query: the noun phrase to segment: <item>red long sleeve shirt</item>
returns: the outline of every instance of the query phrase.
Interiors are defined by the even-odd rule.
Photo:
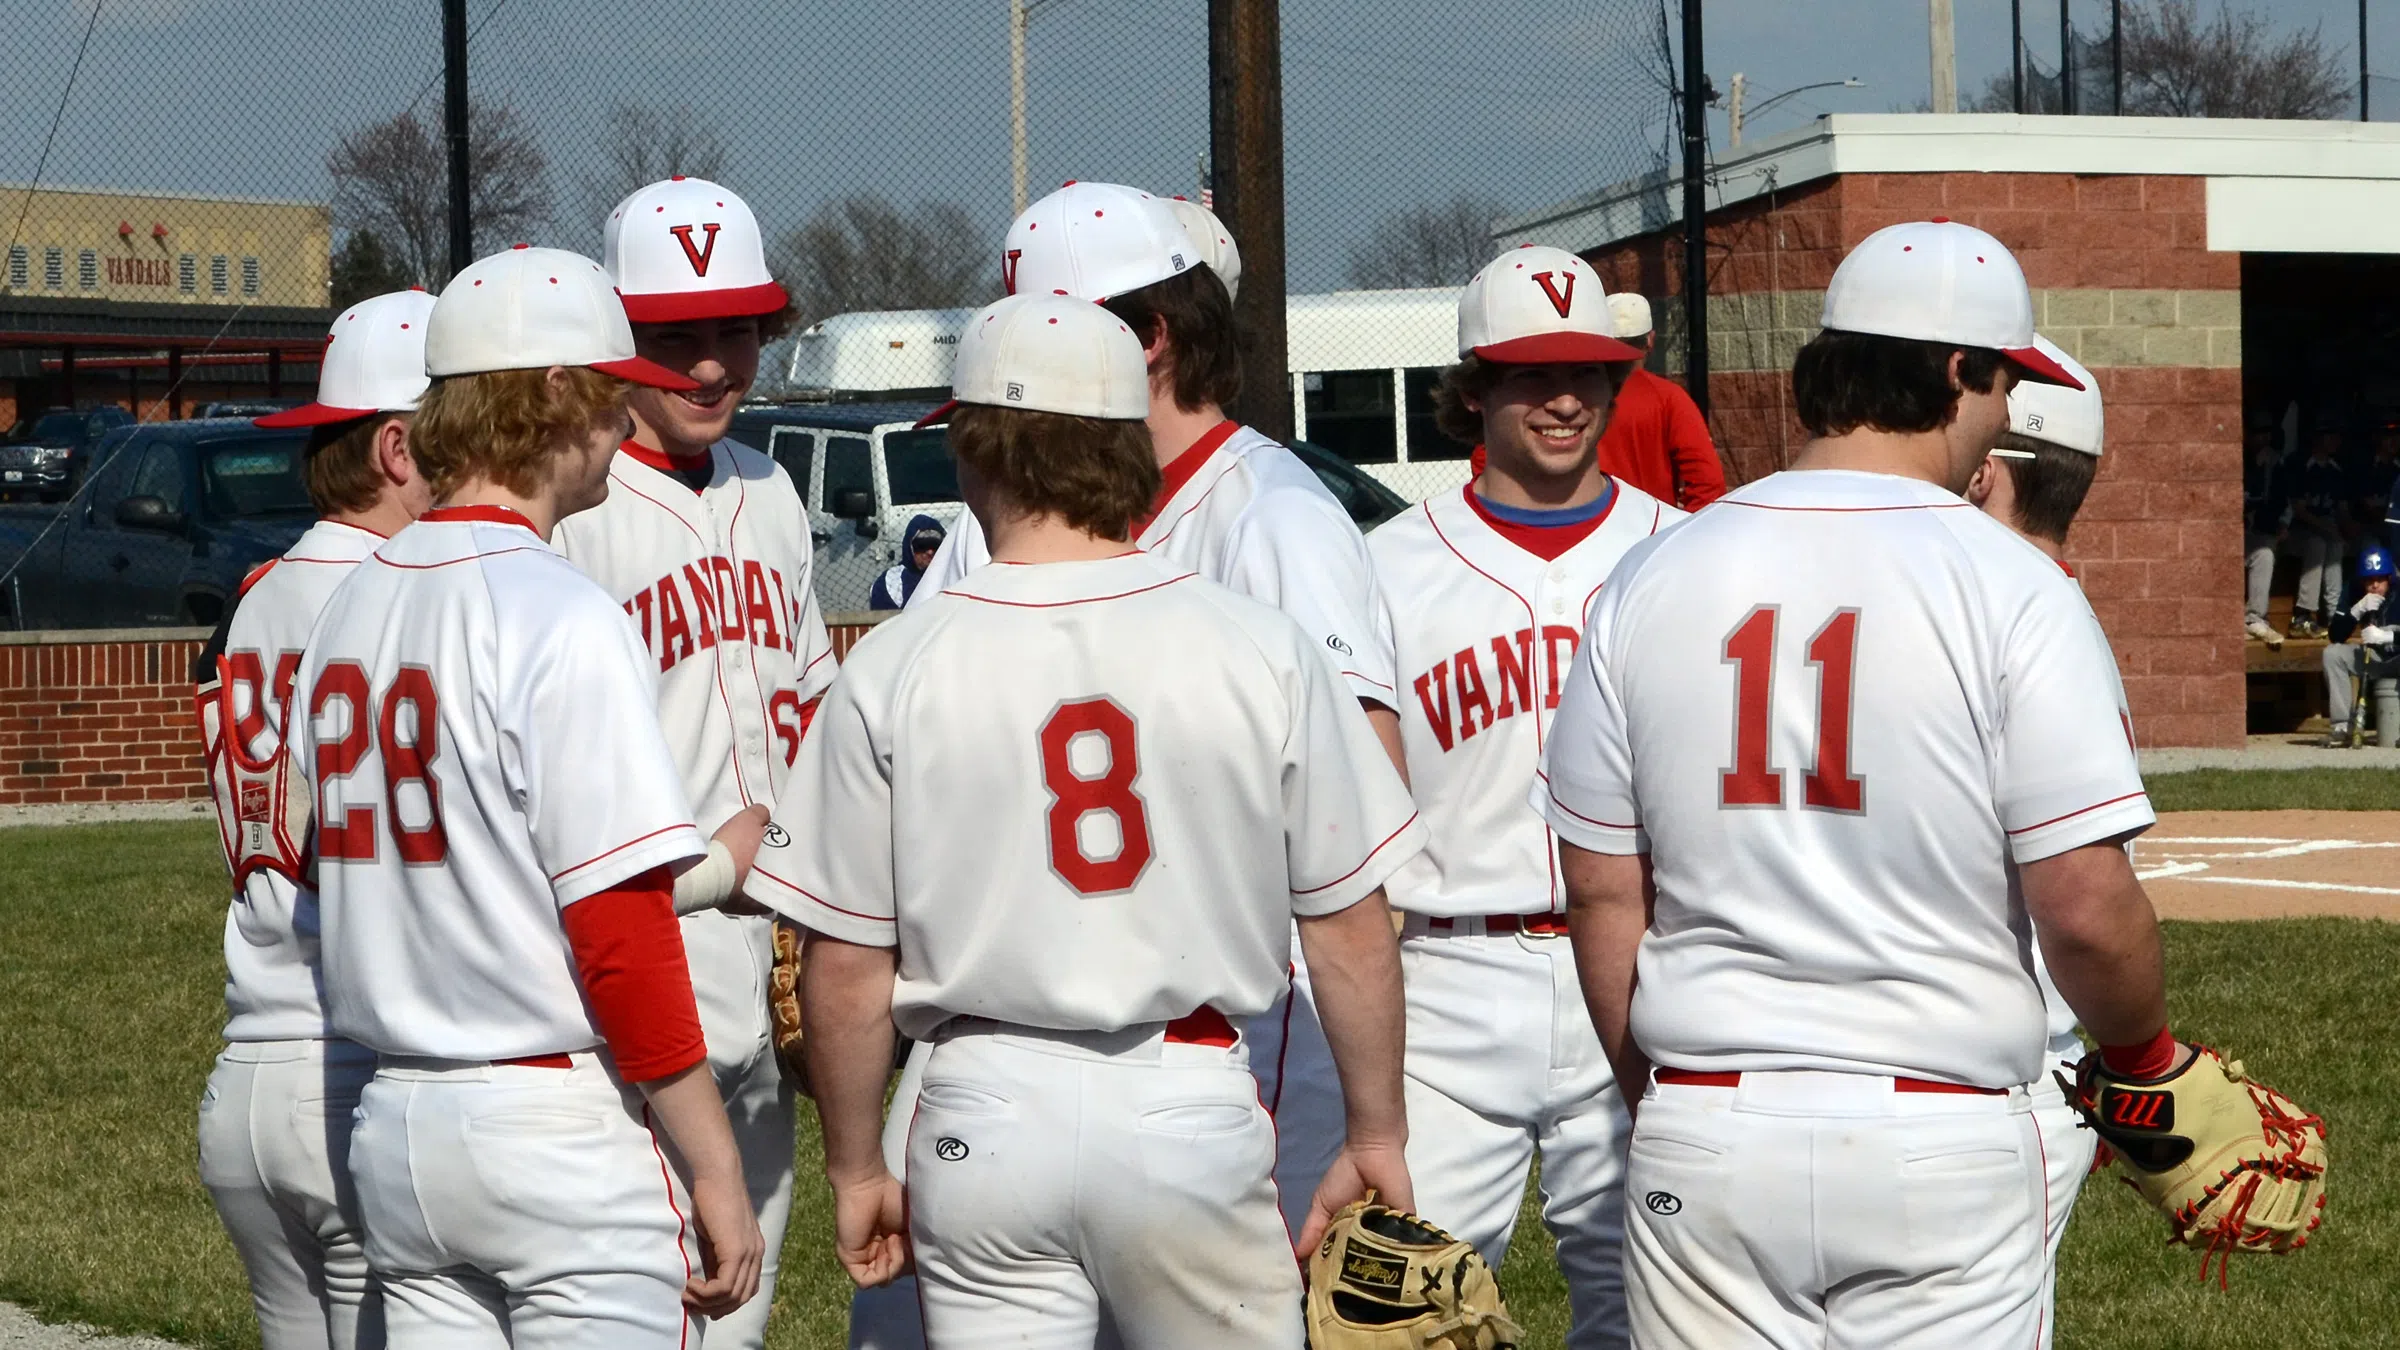
[[[567,906],[561,916],[586,999],[623,1080],[634,1084],[668,1077],[704,1060],[706,1052],[679,927],[672,904],[673,878],[665,867],[655,868]]]
[[[1605,472],[1684,510],[1696,510],[1723,495],[1727,489],[1719,457],[1699,408],[1679,385],[1636,366],[1618,391],[1608,425],[1598,446],[1598,461]]]

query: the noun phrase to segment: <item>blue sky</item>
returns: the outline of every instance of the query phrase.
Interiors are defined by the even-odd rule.
[[[850,191],[958,201],[997,232],[1008,214],[1006,0],[724,0],[597,4],[544,0],[469,0],[482,31],[472,66],[477,92],[512,102],[540,133],[562,217],[544,242],[597,249],[582,190],[608,105],[621,99],[692,110],[731,146],[727,178],[777,231]],[[1345,249],[1389,211],[1466,192],[1521,210],[1591,190],[1625,175],[1659,142],[1665,105],[1641,58],[1658,0],[1284,0],[1289,245],[1296,289],[1336,285]],[[61,184],[323,199],[325,153],[340,132],[410,105],[439,116],[439,1],[107,0],[43,178]],[[1033,192],[1070,177],[1115,179],[1189,193],[1207,134],[1205,0],[1048,0],[1031,22],[1029,114]],[[1767,136],[1825,112],[1891,110],[1925,98],[1929,83],[1925,0],[1710,0],[1706,66],[1721,87],[1742,70],[1756,102],[1796,85],[1857,75],[1867,87],[1794,97],[1748,131]],[[0,180],[22,183],[32,172],[92,0],[13,0],[0,66]],[[1962,90],[2006,68],[2008,7],[1997,0],[1957,0]],[[2320,25],[2349,62],[2356,0],[2273,0],[2279,26]],[[2028,0],[2027,29],[2037,52],[2054,61],[2056,2]],[[2400,70],[2400,15],[2374,32],[2369,50]],[[2074,0],[2087,31],[2106,25],[2105,0]],[[2400,83],[2377,90],[2386,114],[2400,114]]]

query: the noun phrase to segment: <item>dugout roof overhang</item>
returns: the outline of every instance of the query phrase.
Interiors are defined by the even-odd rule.
[[[2206,178],[2207,247],[2213,252],[2400,253],[2400,124],[2321,121],[1986,114],[1827,115],[1812,125],[1718,154],[1705,193],[1711,213],[1839,175],[1980,172],[2040,174],[2190,176]],[[1683,217],[1679,176],[1656,172],[1496,223],[1492,235],[1501,246],[1537,242],[1585,253],[1677,226]]]
[[[201,306],[171,303],[151,304],[70,297],[62,298],[0,294],[0,347],[154,348],[235,348],[252,351],[275,349],[294,359],[314,360],[322,351],[332,309],[249,306]]]

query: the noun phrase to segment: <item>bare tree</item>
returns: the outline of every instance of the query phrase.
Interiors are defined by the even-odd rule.
[[[882,196],[861,193],[827,205],[778,241],[772,261],[805,322],[842,312],[979,305],[997,297],[1000,289],[997,255],[965,209],[953,203],[922,202],[904,210]]]
[[[631,102],[615,104],[606,116],[598,169],[583,176],[582,195],[587,219],[603,221],[615,204],[637,188],[677,174],[718,181],[728,159],[727,147],[712,125],[687,104],[666,108]]]
[[[332,259],[330,274],[331,306],[337,313],[368,297],[408,288],[412,281],[390,258],[379,237],[371,229],[354,229]]]
[[[373,231],[389,252],[392,263],[414,283],[436,288],[449,278],[447,150],[437,132],[410,111],[345,134],[327,158],[327,169],[334,182],[333,212],[337,227]],[[479,250],[522,237],[552,216],[545,159],[524,119],[507,105],[475,102],[469,112],[470,211]]]
[[[1364,240],[1350,247],[1346,277],[1351,286],[1366,289],[1461,285],[1494,253],[1491,224],[1505,214],[1505,207],[1488,197],[1463,193],[1443,203],[1411,207],[1383,217]]]
[[[2355,87],[2343,70],[2338,51],[2327,45],[2317,27],[2278,35],[2267,11],[2239,9],[2229,2],[2204,21],[2196,0],[2150,0],[2126,6],[2123,16],[2124,109],[2129,114],[2154,116],[2319,119],[2343,115],[2355,107]],[[2060,111],[2058,76],[2027,70],[2027,112]],[[2010,77],[2004,72],[1991,80],[1973,104],[1978,111],[2009,111],[2013,103]],[[2106,38],[2077,43],[2079,63],[2106,56]]]

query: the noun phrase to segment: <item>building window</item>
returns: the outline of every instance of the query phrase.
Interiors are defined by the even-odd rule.
[[[96,289],[99,284],[99,256],[96,250],[84,249],[78,253],[78,283],[84,290]]]
[[[213,293],[224,294],[229,291],[229,260],[223,255],[217,255],[212,258],[210,266],[210,288]]]
[[[13,245],[8,249],[7,262],[8,285],[13,289],[22,290],[30,285],[30,251],[25,245]]]
[[[44,249],[44,285],[52,289],[65,289],[65,265],[63,248],[53,246]]]
[[[183,293],[195,293],[197,289],[197,261],[194,255],[184,254],[179,256],[177,265],[178,287]]]
[[[1308,429],[1306,440],[1336,452],[1352,463],[1391,463],[1397,459],[1397,441],[1394,415],[1392,370],[1308,371],[1303,378],[1304,407]]]
[[[243,295],[256,296],[261,290],[261,261],[255,257],[244,257],[241,261],[241,287]]]

